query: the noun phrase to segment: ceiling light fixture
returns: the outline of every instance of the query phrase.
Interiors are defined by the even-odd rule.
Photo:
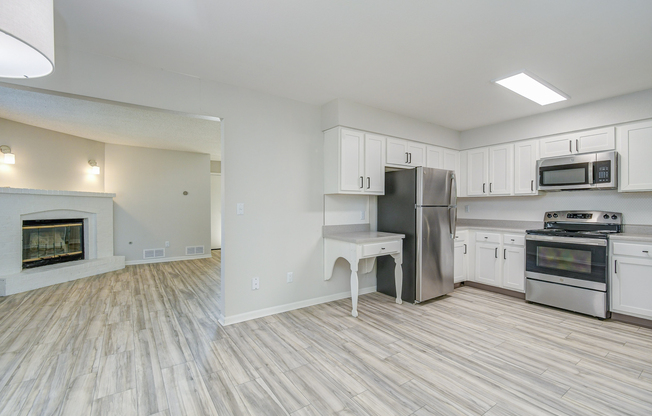
[[[4,163],[9,164],[15,164],[15,155],[11,153],[11,149],[9,146],[3,145],[1,146],[0,147],[0,152],[4,154]]]
[[[89,164],[92,168],[91,173],[98,175],[100,174],[100,168],[95,160],[89,160],[88,162]]]
[[[29,78],[45,76],[52,72],[54,68],[54,27],[53,0],[1,0],[0,5],[0,77],[11,78]]]
[[[555,88],[541,80],[537,79],[533,76],[524,72],[521,72],[515,75],[492,81],[510,90],[541,105],[546,105],[566,100],[570,97]]]

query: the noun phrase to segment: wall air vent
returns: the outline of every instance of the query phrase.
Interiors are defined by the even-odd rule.
[[[204,246],[190,246],[186,247],[186,255],[195,255],[204,254]]]
[[[143,258],[145,259],[149,259],[160,258],[165,257],[165,251],[164,247],[159,249],[145,249],[143,252]]]

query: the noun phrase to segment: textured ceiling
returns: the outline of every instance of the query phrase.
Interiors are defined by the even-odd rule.
[[[648,0],[318,0],[192,0],[113,0],[109,1],[57,0],[55,4],[56,47],[65,47],[70,54],[85,53],[105,55],[161,69],[259,90],[317,105],[342,98],[460,130],[468,129],[619,95],[652,88],[652,1]],[[542,107],[494,84],[490,81],[524,68],[571,96],[571,100]]]
[[[107,143],[211,154],[211,160],[220,160],[220,122],[215,118],[195,116],[108,101],[15,87],[0,84],[0,118],[6,119],[80,137]]]

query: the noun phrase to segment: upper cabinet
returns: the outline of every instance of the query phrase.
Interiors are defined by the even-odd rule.
[[[329,194],[365,194],[380,195],[384,194],[384,163],[385,137],[353,130],[338,127],[326,131],[324,141],[325,163],[324,193]]]
[[[538,140],[529,140],[515,143],[514,148],[514,195],[534,195],[538,194],[537,187],[537,176],[538,144]]]
[[[425,165],[426,167],[450,170],[454,171],[456,175],[457,191],[458,196],[461,196],[460,187],[462,180],[460,176],[460,153],[459,151],[443,148],[437,146],[427,145],[426,148],[426,161]]]
[[[607,127],[598,129],[590,130],[547,137],[540,140],[540,158],[546,158],[560,156],[565,156],[573,154],[615,150],[615,131],[614,127]]]
[[[617,127],[617,148],[619,156],[619,191],[624,192],[631,192],[652,191],[652,170],[651,166],[652,156],[652,120],[645,121],[627,124]]]
[[[401,167],[410,167],[425,166],[426,158],[426,146],[425,144],[403,139],[393,138],[387,138],[386,151],[386,164]]]
[[[514,161],[514,144],[501,145],[474,149],[469,150],[467,154],[467,185],[466,196],[510,195],[513,193],[514,177],[513,169]]]

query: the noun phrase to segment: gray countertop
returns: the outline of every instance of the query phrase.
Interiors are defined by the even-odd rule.
[[[351,232],[331,234],[323,238],[326,238],[359,244],[378,242],[384,242],[394,240],[397,238],[405,238],[405,234],[399,234],[375,231],[363,231],[359,232]]]
[[[626,240],[640,242],[648,242],[652,243],[652,234],[627,233],[618,233],[616,234],[610,234],[609,239],[613,241],[619,241]]]

